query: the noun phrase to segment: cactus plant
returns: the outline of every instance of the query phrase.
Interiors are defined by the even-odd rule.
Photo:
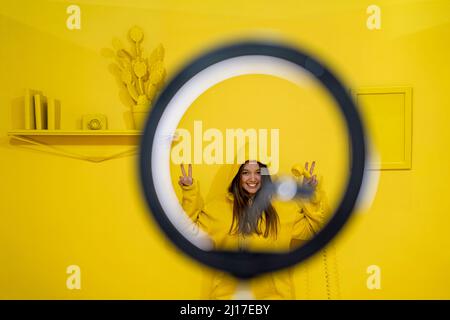
[[[144,121],[151,105],[156,95],[163,85],[165,80],[166,72],[164,65],[164,47],[160,44],[153,50],[147,59],[142,48],[142,43],[144,39],[144,34],[141,28],[134,26],[128,32],[129,39],[132,43],[132,50],[129,50],[124,47],[119,39],[114,39],[113,44],[115,51],[115,65],[120,69],[121,80],[125,86],[130,97],[135,102],[132,110],[136,129],[141,129]]]

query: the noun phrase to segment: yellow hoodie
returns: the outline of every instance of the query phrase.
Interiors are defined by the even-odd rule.
[[[233,214],[233,195],[226,192],[205,204],[200,194],[199,182],[194,179],[191,186],[182,186],[182,207],[192,220],[196,224],[209,235],[213,242],[215,249],[228,250],[237,250],[243,246],[250,251],[269,251],[286,252],[290,250],[293,243],[300,243],[308,240],[319,231],[324,222],[326,205],[320,180],[312,198],[307,201],[291,201],[287,202],[273,201],[272,204],[278,213],[279,219],[278,234],[276,240],[272,235],[266,238],[262,235],[253,234],[249,236],[230,234]],[[267,274],[250,281],[253,298],[258,299],[295,299],[291,270]],[[231,299],[236,292],[238,281],[233,277],[223,272],[216,272],[213,276],[209,285],[207,299]],[[232,165],[227,186],[229,186],[233,178],[237,173],[240,165]]]

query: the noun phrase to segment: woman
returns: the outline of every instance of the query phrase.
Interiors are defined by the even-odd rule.
[[[192,178],[192,166],[188,165],[188,174],[182,164],[179,184],[183,190],[182,207],[192,220],[208,233],[214,243],[215,249],[230,250],[269,251],[288,251],[292,247],[310,239],[314,234],[318,232],[324,221],[325,207],[321,189],[314,171],[315,161],[308,170],[308,163],[304,164],[306,172],[302,182],[315,189],[313,195],[308,201],[295,201],[287,202],[273,201],[269,195],[264,194],[265,186],[271,183],[270,175],[261,173],[267,170],[267,166],[257,161],[250,161],[236,167],[231,176],[227,196],[218,197],[209,203],[205,204],[200,196],[199,187],[199,182]],[[253,296],[257,299],[295,299],[291,274],[289,271],[269,274],[252,281],[251,286]],[[231,299],[236,290],[237,281],[224,273],[217,273],[214,278],[209,289],[209,298],[216,299]]]

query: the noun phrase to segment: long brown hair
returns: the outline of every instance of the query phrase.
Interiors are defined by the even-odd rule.
[[[249,162],[247,161],[241,165],[237,173],[229,186],[228,191],[233,194],[234,199],[233,208],[233,218],[229,233],[232,234],[238,234],[249,235],[253,233],[260,235],[262,234],[266,238],[270,235],[277,237],[279,218],[277,212],[271,202],[271,193],[267,191],[271,189],[272,183],[270,175],[266,174],[261,175],[261,186],[255,195],[251,205],[250,202],[251,196],[241,185],[241,174],[245,164]],[[268,168],[265,164],[258,162],[259,168]],[[264,220],[264,232],[262,226]]]

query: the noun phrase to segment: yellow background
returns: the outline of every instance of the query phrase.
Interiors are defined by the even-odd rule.
[[[376,197],[370,210],[356,215],[347,228],[333,243],[339,275],[339,294],[332,297],[356,299],[431,298],[450,298],[449,210],[447,199],[449,172],[448,131],[450,96],[448,90],[448,38],[450,34],[449,1],[375,1],[381,8],[382,30],[367,30],[367,8],[373,1],[282,1],[229,1],[225,2],[183,1],[135,1],[78,1],[81,11],[81,30],[66,29],[66,7],[73,3],[64,1],[12,1],[2,4],[0,11],[0,71],[0,153],[1,200],[0,205],[0,298],[56,298],[193,299],[201,297],[204,268],[179,253],[164,238],[148,215],[140,190],[135,157],[120,158],[98,164],[31,151],[10,144],[7,131],[14,128],[13,109],[19,107],[25,88],[33,88],[60,99],[62,104],[62,128],[76,129],[83,113],[106,113],[111,129],[126,129],[124,113],[129,110],[120,100],[118,82],[108,68],[112,61],[102,54],[103,49],[112,47],[112,38],[125,39],[126,31],[133,25],[141,25],[145,34],[144,47],[149,50],[161,42],[166,48],[165,64],[170,76],[188,59],[219,41],[255,34],[280,37],[306,48],[325,60],[337,71],[351,88],[370,86],[409,86],[413,88],[412,153],[412,170],[382,170]],[[320,282],[322,261],[320,255],[310,262],[309,298],[328,298]],[[82,275],[82,290],[66,289],[66,267],[72,264],[80,265]],[[367,267],[374,264],[381,267],[381,290],[370,290],[366,287]],[[303,286],[300,267],[295,268],[297,286]]]

